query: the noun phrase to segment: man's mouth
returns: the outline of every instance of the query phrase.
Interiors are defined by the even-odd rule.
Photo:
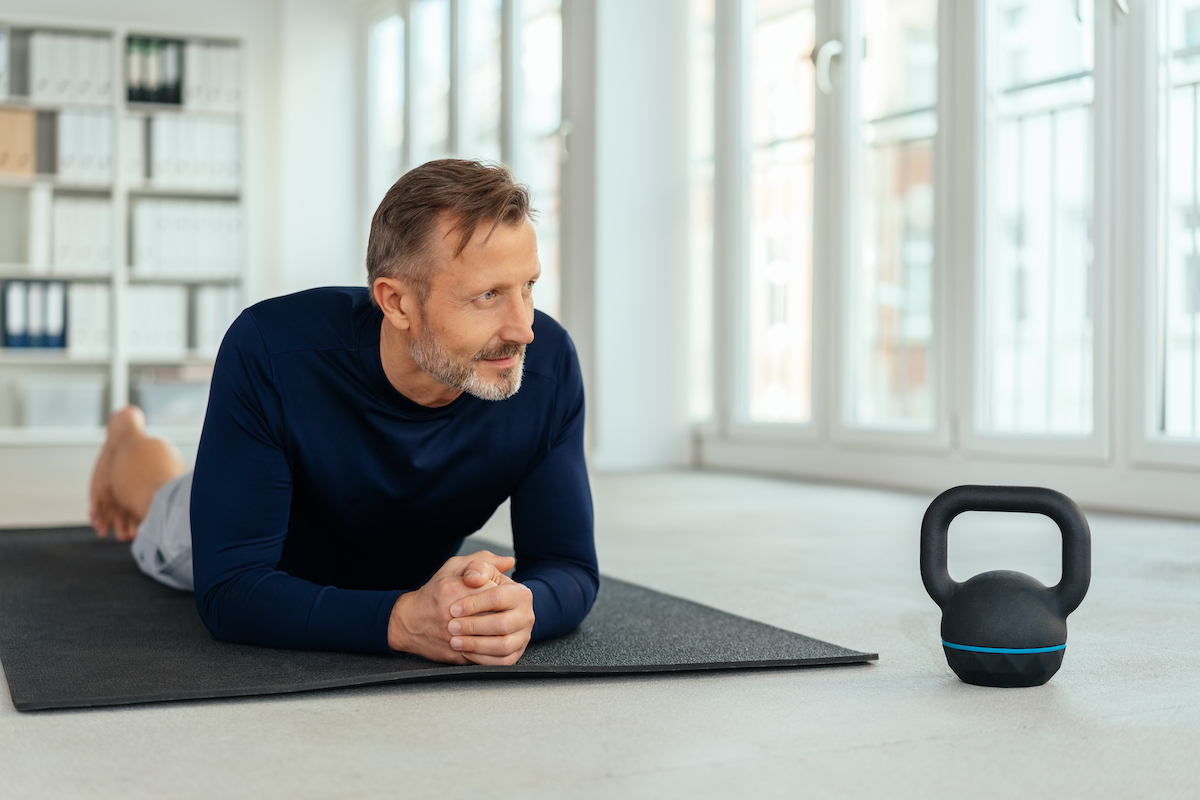
[[[514,366],[518,364],[525,350],[524,345],[514,344],[505,346],[482,352],[476,357],[476,361],[482,361],[495,368],[503,370]]]

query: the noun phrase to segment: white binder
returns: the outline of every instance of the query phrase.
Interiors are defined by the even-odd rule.
[[[53,239],[51,273],[61,275],[74,273],[77,259],[75,247],[76,242],[81,241],[77,227],[77,199],[67,197],[58,197],[54,199],[53,214]]]
[[[145,118],[141,116],[128,116],[123,119],[123,146],[125,150],[125,159],[126,179],[133,187],[139,187],[145,183],[146,170],[145,157]]]
[[[92,41],[96,38],[91,36],[67,35],[60,39],[67,53],[63,54],[67,64],[66,83],[68,88],[63,102],[78,103],[92,103],[94,91],[92,86],[93,74],[90,70]]]
[[[184,48],[183,97],[183,105],[190,110],[202,110],[206,108],[204,86],[206,79],[205,47],[202,43],[195,41],[187,41]]]
[[[48,274],[50,270],[52,239],[53,209],[53,193],[50,185],[38,183],[30,189],[30,229],[29,252],[29,270],[31,274],[40,275]]]
[[[5,286],[5,311],[4,318],[5,324],[6,344],[10,347],[23,347],[28,346],[28,284],[23,281],[9,281]]]
[[[27,284],[27,315],[26,320],[28,337],[31,346],[41,346],[45,334],[46,310],[45,283],[38,281],[34,281]]]
[[[53,72],[56,63],[54,35],[44,31],[32,31],[29,41],[29,84],[30,98],[35,103],[51,103],[55,101],[53,94],[55,79]]]
[[[60,281],[53,281],[45,284],[45,320],[44,345],[48,347],[60,348],[64,346],[65,312],[65,284]]]
[[[67,309],[66,332],[68,354],[73,358],[85,359],[106,358],[109,353],[109,289],[108,285],[73,282],[67,287]]]
[[[9,93],[9,73],[8,69],[9,61],[9,28],[0,25],[0,101],[6,99]]]
[[[95,182],[105,184],[111,183],[114,177],[113,162],[114,149],[113,142],[113,123],[111,114],[103,111],[93,114],[96,137],[96,165]]]

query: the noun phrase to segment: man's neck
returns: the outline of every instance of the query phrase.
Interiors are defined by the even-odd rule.
[[[386,376],[393,387],[405,397],[422,406],[436,408],[448,405],[461,395],[462,391],[442,383],[420,367],[411,357],[408,342],[409,331],[399,331],[386,320],[381,321],[380,336],[380,351],[382,365]]]

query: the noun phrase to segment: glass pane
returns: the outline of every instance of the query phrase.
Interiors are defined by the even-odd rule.
[[[466,158],[476,158],[499,162],[501,158],[501,0],[464,0],[462,7],[464,28],[462,41],[464,45],[463,101],[462,106],[463,151],[460,155]]]
[[[535,306],[554,317],[558,315],[560,299],[560,183],[563,145],[560,135],[562,120],[562,33],[560,0],[525,0],[520,25],[520,54],[521,106],[518,113],[519,125],[516,160],[517,177],[531,188],[534,207],[538,214],[535,224],[543,276],[534,292]]]
[[[404,22],[400,16],[391,16],[372,25],[368,45],[368,189],[371,213],[387,191],[402,172],[401,156],[404,132]]]
[[[850,423],[864,426],[929,429],[934,421],[932,366],[934,221],[933,138],[936,133],[937,53],[937,0],[863,0],[862,13],[866,42],[862,70],[861,97],[863,185],[853,205],[860,210],[859,224],[863,239],[860,259],[850,281]]]
[[[411,11],[413,62],[412,160],[411,166],[417,166],[431,160],[448,156],[452,150],[449,140],[450,60],[450,0],[421,0],[413,4]]]
[[[690,148],[689,359],[689,409],[692,422],[708,420],[713,415],[713,252],[714,108],[714,27],[715,0],[691,0],[691,27],[689,39],[689,140]]]
[[[1092,4],[1070,0],[988,0],[987,250],[983,281],[983,380],[979,420],[983,430],[999,433],[1087,435],[1093,430],[1093,324],[1091,311],[1092,253]]]
[[[1160,105],[1163,110],[1160,185],[1164,194],[1160,202],[1159,294],[1158,298],[1159,372],[1156,434],[1187,439],[1200,437],[1200,156],[1200,0],[1172,0],[1165,15],[1163,64],[1165,99]]]
[[[811,317],[814,79],[810,55],[814,45],[814,10],[810,0],[756,0],[749,46],[751,75],[750,266],[748,278],[749,377],[748,414],[751,421],[802,423],[811,420]]]

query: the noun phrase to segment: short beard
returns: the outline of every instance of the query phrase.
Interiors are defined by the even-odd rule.
[[[458,359],[443,348],[439,339],[426,324],[421,335],[409,339],[409,353],[415,363],[425,371],[442,383],[483,400],[492,401],[504,400],[516,394],[522,383],[526,345],[514,343],[504,344],[492,349],[481,351],[469,359]],[[496,382],[489,382],[479,375],[477,369],[479,361],[508,358],[514,356],[518,358],[518,363],[499,372]]]

